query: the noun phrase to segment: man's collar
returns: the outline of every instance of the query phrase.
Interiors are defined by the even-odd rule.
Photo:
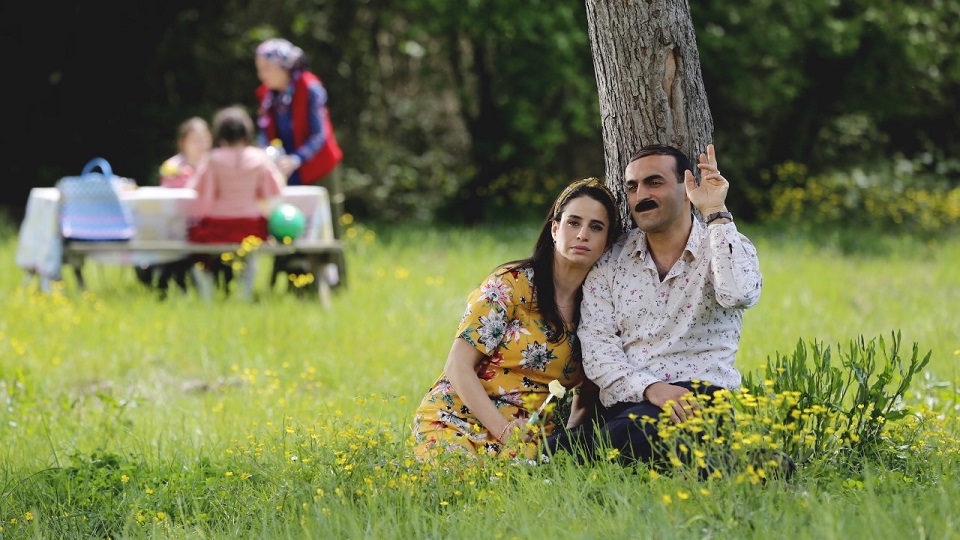
[[[638,255],[641,260],[645,259],[648,251],[648,247],[646,239],[646,233],[636,227],[631,230],[627,239],[625,247],[637,255]]]
[[[702,252],[702,247],[705,235],[705,226],[695,215],[691,215],[692,223],[691,230],[684,249],[684,253],[688,253],[695,259],[699,257]],[[627,242],[627,247],[637,254],[642,259],[646,258],[649,248],[646,238],[646,233],[638,228],[634,228],[629,235]]]

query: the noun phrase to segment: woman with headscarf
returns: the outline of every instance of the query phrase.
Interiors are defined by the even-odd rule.
[[[257,47],[255,60],[259,79],[262,83],[256,92],[259,102],[258,127],[260,131],[260,142],[264,147],[276,140],[281,141],[284,153],[276,162],[286,177],[288,185],[312,184],[329,174],[342,159],[342,151],[337,143],[327,109],[327,93],[321,82],[314,74],[307,70],[303,50],[284,39],[275,38],[264,41]]]

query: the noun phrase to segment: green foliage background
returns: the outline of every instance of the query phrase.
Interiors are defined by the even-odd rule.
[[[254,111],[252,51],[261,39],[283,35],[303,47],[329,91],[331,114],[346,155],[343,170],[349,209],[358,215],[397,220],[492,218],[519,209],[531,213],[530,202],[566,179],[603,174],[603,155],[596,87],[582,1],[543,2],[407,0],[233,0],[201,3],[175,0],[145,8],[113,0],[94,4],[75,1],[50,9],[36,4],[4,8],[3,33],[20,97],[9,114],[7,176],[15,180],[1,198],[15,218],[33,185],[51,185],[62,175],[75,174],[92,155],[106,156],[118,173],[151,185],[159,162],[172,153],[176,124],[193,113],[209,117],[217,108],[238,102]],[[693,0],[690,4],[722,165],[735,182],[730,205],[745,219],[763,218],[777,183],[776,167],[788,162],[802,164],[810,178],[859,168],[882,177],[896,159],[922,164],[917,172],[937,177],[948,189],[960,184],[960,116],[960,59],[952,52],[960,38],[960,6],[947,0],[814,0],[807,2]],[[45,54],[29,54],[26,44],[41,41],[50,47]]]

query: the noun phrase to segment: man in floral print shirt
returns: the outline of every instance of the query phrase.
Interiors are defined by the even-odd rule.
[[[749,240],[739,233],[725,204],[729,183],[718,171],[714,148],[709,144],[706,155],[701,154],[698,166],[702,179],[697,185],[687,156],[671,146],[655,145],[642,148],[631,159],[625,171],[625,187],[632,218],[637,227],[625,233],[599,261],[584,282],[579,331],[585,373],[600,389],[602,432],[579,434],[595,441],[599,438],[609,442],[627,462],[657,460],[657,427],[643,418],[657,418],[666,409],[674,422],[684,421],[696,405],[692,392],[702,393],[740,386],[741,376],[734,365],[744,310],[758,303],[762,282],[756,250]],[[554,442],[554,447],[569,447],[571,440]],[[691,205],[703,216],[703,222],[691,212]]]

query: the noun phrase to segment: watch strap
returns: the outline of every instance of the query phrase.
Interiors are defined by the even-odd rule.
[[[704,221],[707,225],[716,220],[724,218],[729,219],[732,223],[733,219],[733,216],[731,212],[727,211],[723,211],[717,212],[707,215]]]

